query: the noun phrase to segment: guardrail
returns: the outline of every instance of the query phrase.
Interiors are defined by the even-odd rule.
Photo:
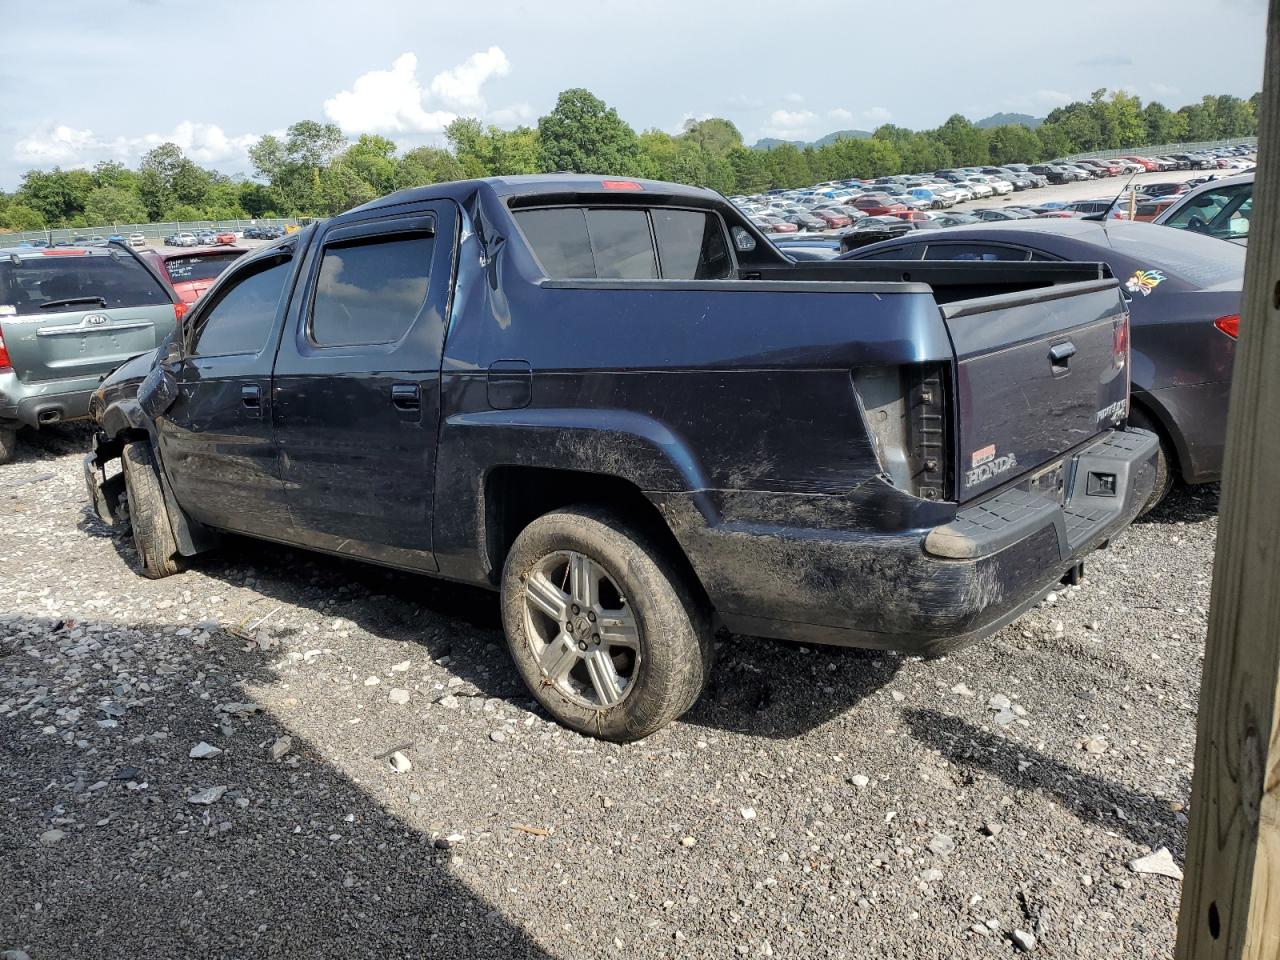
[[[256,218],[223,220],[179,221],[144,224],[114,224],[92,227],[66,228],[8,233],[0,233],[0,246],[12,246],[23,241],[44,240],[53,243],[63,240],[72,241],[77,237],[104,238],[114,235],[128,236],[141,232],[148,242],[161,242],[163,238],[172,234],[208,229],[241,231],[250,226],[273,226],[284,227],[299,224],[298,218]]]

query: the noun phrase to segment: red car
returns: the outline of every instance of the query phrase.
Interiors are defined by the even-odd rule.
[[[168,253],[160,253],[153,251],[142,251],[139,255],[150,259],[168,280],[184,304],[195,303],[226,268],[248,250],[243,248],[219,247]]]
[[[1143,157],[1135,156],[1126,156],[1121,159],[1127,160],[1140,165],[1148,172],[1158,172],[1160,169],[1160,165],[1154,161]]]
[[[852,221],[850,216],[840,212],[830,209],[820,209],[811,211],[813,215],[823,220],[829,228],[838,228],[850,226]]]
[[[237,239],[234,232],[228,231],[218,232],[215,238],[216,243],[220,245],[234,245]]]
[[[895,201],[889,196],[881,194],[866,194],[856,199],[852,205],[869,216],[880,216],[891,215],[896,216],[909,210],[906,206]]]
[[[928,221],[934,219],[932,215],[926,211],[906,209],[899,212],[892,214],[900,219],[910,221]]]

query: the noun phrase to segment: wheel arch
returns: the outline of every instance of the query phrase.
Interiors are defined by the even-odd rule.
[[[1173,453],[1175,462],[1171,466],[1171,474],[1181,480],[1186,480],[1185,473],[1190,460],[1184,437],[1175,420],[1157,398],[1148,392],[1135,387],[1131,394],[1131,407],[1145,417],[1157,430],[1162,440]]]

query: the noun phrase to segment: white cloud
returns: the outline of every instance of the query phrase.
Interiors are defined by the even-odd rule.
[[[674,136],[680,135],[684,132],[686,124],[690,121],[700,121],[709,119],[714,115],[708,112],[697,114],[690,112],[686,112],[677,123],[672,126],[667,128],[666,132]]]
[[[1153,82],[1147,84],[1153,93],[1159,96],[1169,96],[1179,94],[1179,87],[1159,82]]]
[[[847,122],[852,120],[854,116],[852,112],[844,108],[835,108],[828,111],[827,116],[829,119],[840,122]]]
[[[460,109],[483,111],[486,105],[480,89],[490,78],[506,76],[510,71],[510,64],[504,52],[498,46],[491,46],[488,50],[474,53],[465,61],[452,69],[441,72],[432,79],[430,87],[431,93],[445,105]]]
[[[795,92],[784,95],[783,99],[789,103],[798,104],[803,104],[805,100],[804,96]]]
[[[74,162],[95,144],[96,139],[91,129],[78,130],[65,125],[48,125],[30,133],[15,144],[13,153],[14,159],[23,162],[51,164],[64,164]]]
[[[762,132],[767,136],[784,139],[795,139],[813,135],[814,125],[818,118],[817,114],[809,110],[790,111],[783,109],[772,111],[766,125],[762,127]]]
[[[528,102],[519,102],[508,106],[489,111],[485,116],[486,121],[500,127],[510,127],[530,124],[536,117],[536,112]]]
[[[887,109],[881,106],[874,106],[862,112],[861,116],[867,123],[873,127],[879,126],[888,123],[892,120],[892,113]]]
[[[507,75],[512,68],[505,54],[497,45],[475,53],[453,68],[436,74],[425,87],[417,77],[418,57],[409,51],[395,59],[390,68],[370,71],[358,77],[349,90],[343,90],[324,102],[324,114],[348,134],[376,133],[389,134],[438,134],[463,111],[481,116],[499,125],[528,121],[534,113],[527,103],[516,103],[486,116],[487,103],[483,95],[483,87],[490,79]]]
[[[15,144],[13,158],[19,162],[84,166],[105,158],[127,161],[135,159],[154,147],[166,142],[176,143],[188,157],[201,164],[244,160],[249,146],[259,138],[254,134],[230,135],[217,125],[184,120],[168,133],[149,133],[134,137],[103,138],[88,129],[78,130],[65,125],[46,125],[31,132]]]
[[[351,90],[343,90],[323,103],[324,114],[347,134],[376,133],[438,133],[457,117],[449,111],[428,112],[423,105],[425,92],[416,77],[417,57],[412,53],[405,53],[395,59],[390,70],[373,70],[357,78]]]

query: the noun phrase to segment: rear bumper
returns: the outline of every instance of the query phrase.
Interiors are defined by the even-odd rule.
[[[800,641],[893,650],[930,657],[983,637],[1018,618],[1090,553],[1127,527],[1153,491],[1158,440],[1151,434],[1137,430],[1111,433],[1063,460],[1064,500],[1012,487],[961,511],[947,525],[892,534],[769,527],[757,524],[676,530],[724,625],[735,632]],[[1093,493],[1108,477],[1114,477],[1114,495]]]
[[[35,427],[44,424],[88,417],[90,399],[100,380],[97,375],[64,380],[37,381],[29,383],[21,380],[11,371],[0,373],[0,422],[13,421]]]

